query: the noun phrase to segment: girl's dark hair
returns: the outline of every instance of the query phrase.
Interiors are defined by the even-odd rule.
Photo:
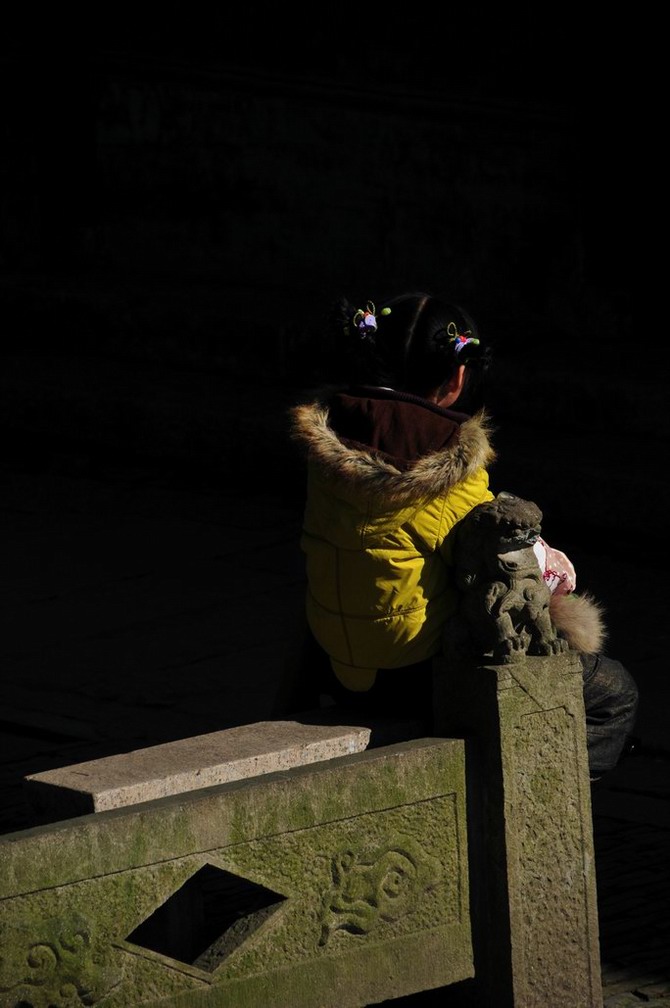
[[[425,397],[444,388],[460,364],[466,364],[465,383],[457,404],[457,409],[471,412],[482,407],[483,376],[490,363],[490,350],[483,345],[475,324],[467,311],[460,306],[422,292],[411,292],[375,304],[376,330],[363,333],[351,322],[358,308],[343,298],[338,301],[335,310],[335,318],[348,345],[351,365],[350,377],[354,383],[387,387]],[[464,343],[458,351],[452,336],[456,333],[476,341]]]

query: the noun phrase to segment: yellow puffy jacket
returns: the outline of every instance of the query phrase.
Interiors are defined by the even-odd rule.
[[[444,621],[455,611],[457,597],[450,570],[453,528],[476,504],[493,499],[485,466],[494,458],[483,414],[473,417],[448,412],[414,396],[387,393],[383,396],[349,397],[358,412],[348,434],[366,432],[363,442],[332,427],[332,405],[318,402],[293,408],[293,436],[308,449],[308,487],[301,544],[306,556],[308,624],[317,641],[328,654],[335,673],[346,688],[361,691],[371,688],[378,669],[403,667],[426,659],[439,652]],[[400,441],[409,455],[421,444],[441,446],[412,458],[398,458],[383,449]],[[428,434],[418,440],[406,433],[427,422]]]

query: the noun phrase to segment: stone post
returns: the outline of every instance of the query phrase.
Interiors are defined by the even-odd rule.
[[[580,660],[574,652],[546,657],[525,656],[500,664],[451,663],[436,662],[437,733],[466,738],[468,824],[476,988],[475,1004],[490,1008],[602,1008],[602,999],[591,809]]]

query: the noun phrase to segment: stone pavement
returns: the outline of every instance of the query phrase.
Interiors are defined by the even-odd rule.
[[[0,513],[3,546],[2,609],[3,690],[0,705],[0,824],[4,833],[31,825],[20,783],[25,774],[268,718],[283,657],[299,631],[304,581],[298,544],[302,488],[276,485],[271,497],[219,486],[192,485],[164,470],[100,465],[93,474],[82,460],[66,453],[39,473],[15,466],[4,472]],[[608,594],[608,589],[644,574],[635,558],[591,556],[585,549],[577,560],[595,594],[607,601],[614,654],[626,663],[640,685],[642,699],[638,729],[643,744],[593,791],[596,854],[605,1004],[610,1008],[670,1004],[670,745],[666,725],[669,691],[665,669],[667,624],[660,594]],[[427,992],[410,1000],[418,1005],[438,1004],[438,993]]]

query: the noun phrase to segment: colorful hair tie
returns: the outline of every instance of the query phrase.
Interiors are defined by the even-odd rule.
[[[450,342],[454,344],[454,352],[457,354],[468,344],[480,345],[480,340],[471,336],[471,330],[467,330],[463,333],[458,333],[455,322],[450,322],[447,327],[447,332],[450,337]]]
[[[358,309],[354,314],[352,318],[351,323],[358,331],[360,338],[364,339],[373,333],[377,331],[378,326],[377,321],[375,304],[371,301],[367,301],[365,309]],[[382,309],[381,313],[382,317],[391,314],[391,309],[387,307]],[[345,333],[348,334],[350,330],[348,324],[345,328]]]

